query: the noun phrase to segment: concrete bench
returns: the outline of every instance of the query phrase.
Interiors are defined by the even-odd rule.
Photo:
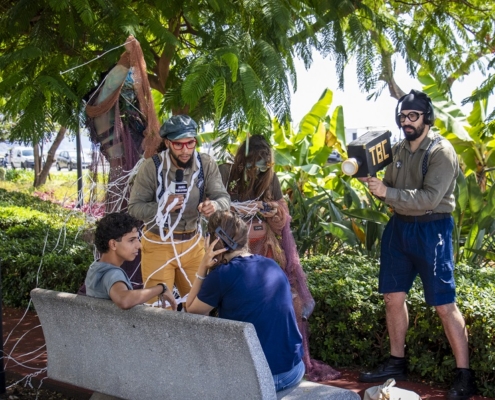
[[[120,309],[110,301],[72,294],[41,289],[33,289],[31,296],[43,328],[48,356],[47,374],[49,378],[94,391],[93,399],[192,399],[229,399],[284,399],[288,400],[311,399],[360,400],[359,395],[348,390],[303,381],[298,387],[275,394],[272,376],[254,328],[252,324],[153,308],[142,305],[126,311]]]

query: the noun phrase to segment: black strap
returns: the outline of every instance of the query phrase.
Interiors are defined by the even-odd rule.
[[[200,166],[200,170],[197,181],[197,186],[200,192],[199,201],[198,206],[203,200],[205,185],[205,177],[202,162],[200,155],[198,151],[197,156]]]
[[[154,154],[152,157],[153,160],[156,168],[157,178],[158,176],[158,172],[161,161],[158,155],[159,154]],[[158,199],[162,199],[161,198],[165,192],[164,181],[162,178],[161,185],[161,189],[158,196]]]
[[[422,168],[423,180],[428,170],[428,163],[429,155],[432,149],[442,138],[441,136],[436,136],[430,143],[427,149],[426,150],[425,155],[423,159]]]
[[[429,155],[434,146],[442,140],[442,136],[436,135],[430,143],[426,150],[423,160],[422,165],[422,170],[423,180],[428,170],[428,165]],[[395,146],[394,157],[394,162],[403,144],[404,143],[402,143]],[[404,141],[407,139],[403,139]]]

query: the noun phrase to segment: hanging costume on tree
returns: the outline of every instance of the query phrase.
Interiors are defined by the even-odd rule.
[[[107,194],[106,207],[107,212],[124,211],[127,206],[128,191],[127,180],[121,178],[131,171],[143,155],[147,158],[153,155],[161,140],[158,134],[160,127],[155,111],[142,50],[138,42],[133,36],[129,36],[125,45],[126,50],[122,55],[116,66],[106,75],[102,83],[91,96],[86,107],[87,123],[90,133],[90,139],[99,149],[110,165],[109,183],[109,190]]]
[[[129,181],[142,157],[149,158],[154,154],[161,140],[158,134],[160,127],[155,111],[142,50],[138,42],[133,36],[129,36],[125,45],[126,50],[121,56],[118,62],[103,79],[99,86],[90,96],[85,110],[87,117],[86,124],[89,130],[91,141],[108,162],[110,167],[106,194],[105,207],[107,213],[125,211],[127,207],[127,200],[129,196]],[[131,279],[135,288],[142,288],[140,265],[141,257],[137,257],[133,262],[124,262],[122,267]],[[99,154],[94,150],[92,160],[99,160]],[[93,169],[96,175],[98,162],[93,161]]]

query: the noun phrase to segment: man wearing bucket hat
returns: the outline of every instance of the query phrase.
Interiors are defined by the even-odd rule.
[[[469,367],[468,338],[464,319],[456,305],[452,236],[454,222],[451,214],[455,207],[454,190],[459,169],[457,155],[449,141],[430,131],[435,119],[432,102],[425,93],[413,90],[398,101],[395,114],[397,126],[404,132],[405,138],[392,149],[393,161],[386,169],[383,181],[375,177],[360,179],[367,181],[371,193],[385,201],[395,211],[382,234],[379,282],[379,292],[383,294],[386,308],[386,318],[391,350],[390,358],[375,371],[359,374],[362,382],[384,382],[388,379],[403,380],[407,379],[407,368],[405,356],[405,340],[408,327],[408,313],[405,299],[418,273],[423,284],[426,303],[434,307],[442,322],[446,336],[453,350],[456,363],[454,383],[447,395],[448,400],[466,400],[476,392],[474,373]]]
[[[197,123],[187,115],[176,115],[167,120],[160,129],[160,136],[164,139],[155,155],[145,160],[139,168],[131,190],[128,210],[131,215],[143,221],[145,225],[142,237],[142,253],[141,268],[144,287],[156,286],[157,282],[163,282],[169,287],[176,286],[181,296],[186,296],[194,281],[197,268],[204,254],[204,242],[201,232],[201,217],[207,218],[216,210],[228,210],[230,206],[230,198],[224,187],[215,160],[206,154],[201,154],[196,151]]]

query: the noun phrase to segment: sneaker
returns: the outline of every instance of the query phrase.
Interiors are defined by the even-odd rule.
[[[385,382],[388,378],[393,378],[397,381],[402,381],[407,380],[407,364],[405,358],[400,360],[389,358],[386,362],[379,366],[375,371],[369,372],[360,373],[359,380],[361,382],[369,383],[378,382]]]
[[[476,393],[477,389],[475,381],[474,371],[470,369],[462,368],[456,368],[455,373],[454,382],[452,387],[447,394],[447,400],[467,400]]]

